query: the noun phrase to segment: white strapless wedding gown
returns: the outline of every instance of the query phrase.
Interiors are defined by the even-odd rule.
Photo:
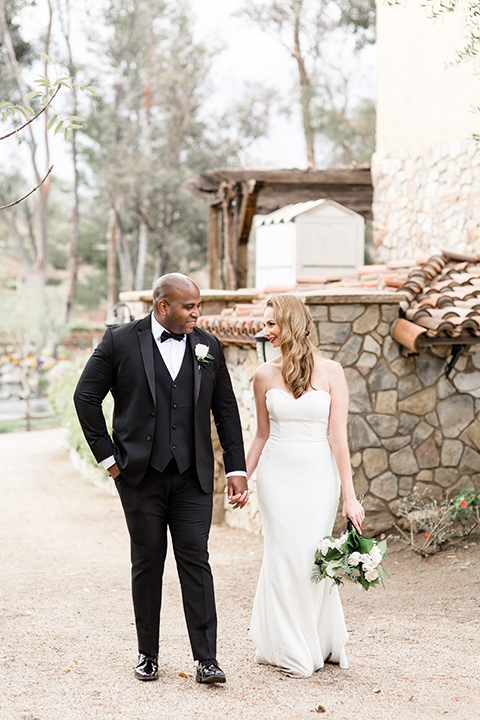
[[[348,637],[337,586],[329,579],[316,584],[311,582],[315,550],[320,539],[331,533],[337,509],[340,487],[339,473],[327,437],[331,396],[327,391],[311,391],[297,399],[279,388],[267,390],[266,399],[270,420],[270,436],[261,455],[257,471],[257,492],[264,533],[264,556],[254,604],[249,635],[257,647],[254,661],[275,666],[292,676],[307,677],[323,666],[325,660],[339,664],[343,668],[348,667],[344,647]]]

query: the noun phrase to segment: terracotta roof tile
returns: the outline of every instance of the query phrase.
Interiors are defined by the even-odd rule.
[[[400,291],[404,297],[399,303],[401,316],[392,329],[393,337],[412,351],[418,352],[419,347],[433,343],[465,339],[469,342],[480,342],[480,258],[446,252],[428,257],[390,261],[385,265],[362,266],[355,277],[343,277],[337,273],[327,276],[298,276],[296,285],[272,285],[262,290],[256,303],[240,303],[223,311],[221,315],[200,317],[198,324],[225,341],[254,342],[254,336],[263,326],[262,318],[266,296],[276,293],[311,290],[326,290],[341,293],[346,289],[383,290],[394,293]]]
[[[402,309],[406,322],[422,327],[426,331],[420,336],[416,336],[414,331],[408,326],[400,325],[399,329],[394,329],[393,334],[396,339],[410,349],[418,349],[418,343],[428,344],[429,339],[434,342],[449,339],[458,339],[462,337],[470,342],[480,341],[480,259],[473,257],[444,252],[442,256],[434,256],[411,270],[407,281],[398,289],[406,292],[409,299],[407,306],[403,305]]]

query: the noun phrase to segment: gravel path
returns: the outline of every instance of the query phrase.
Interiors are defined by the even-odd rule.
[[[2,521],[0,528],[1,593],[0,598],[0,720],[22,720],[238,720],[306,720],[319,714],[332,720],[381,720],[418,718],[430,720],[448,713],[448,718],[475,720],[480,716],[479,650],[480,562],[474,540],[426,561],[391,541],[386,566],[390,574],[385,591],[380,588],[367,593],[352,585],[341,589],[350,638],[347,649],[351,669],[345,671],[329,664],[307,681],[287,678],[273,669],[252,663],[253,648],[246,635],[262,550],[262,538],[224,527],[213,527],[210,544],[219,613],[219,660],[227,675],[226,686],[199,686],[194,678],[175,569],[170,555],[166,570],[159,682],[142,684],[133,677],[136,649],[129,585],[129,551],[127,534],[119,502],[72,471],[62,430],[50,430],[0,435]]]

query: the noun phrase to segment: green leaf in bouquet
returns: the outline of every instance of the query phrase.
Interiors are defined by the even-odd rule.
[[[359,536],[359,542],[358,546],[360,550],[361,553],[367,553],[374,547],[375,543],[372,539],[361,536]]]
[[[387,542],[385,538],[384,540],[377,542],[377,546],[381,552],[383,557],[386,553],[387,549]]]
[[[320,569],[317,564],[315,564],[313,569],[311,578],[312,582],[316,583],[320,582],[323,577],[322,573]]]
[[[328,562],[335,560],[341,557],[341,552],[335,548],[330,548],[327,552],[325,556],[325,560]]]

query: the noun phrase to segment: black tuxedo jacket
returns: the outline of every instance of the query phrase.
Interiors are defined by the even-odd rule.
[[[147,317],[140,320],[108,329],[86,365],[74,392],[74,402],[85,437],[98,463],[113,454],[124,479],[133,487],[141,481],[149,464],[156,421],[156,400],[153,352],[158,352],[152,341],[151,318]],[[245,461],[239,412],[222,350],[218,338],[195,327],[193,332],[187,335],[187,342],[191,345],[194,362],[194,435],[196,468],[202,489],[206,492],[213,492],[214,459],[211,438],[210,410],[212,410],[222,448],[226,472],[245,470]],[[110,390],[114,399],[113,430],[110,438],[102,410],[102,401]],[[215,358],[208,363],[197,363],[194,350],[198,343],[209,345],[209,354]]]

